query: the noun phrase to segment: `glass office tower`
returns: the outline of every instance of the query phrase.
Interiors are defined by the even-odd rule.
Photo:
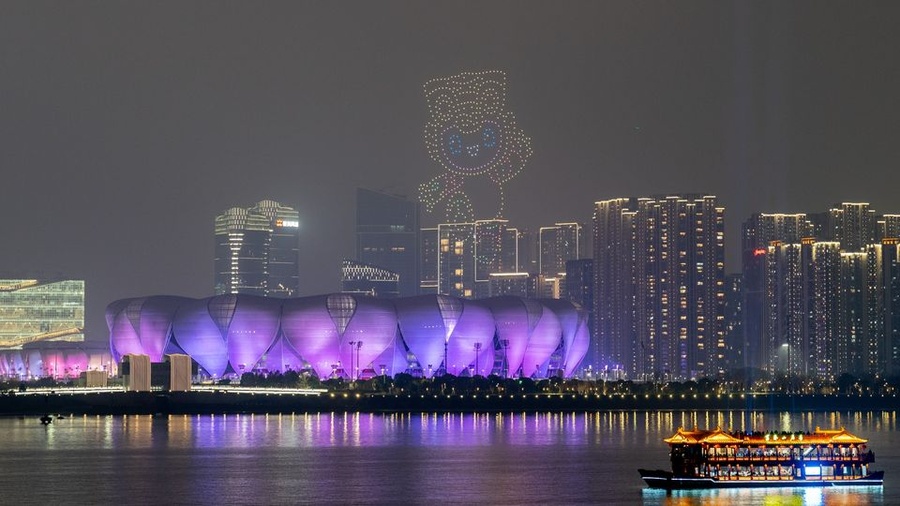
[[[400,196],[359,188],[357,188],[357,261],[391,271],[399,275],[400,296],[412,296],[418,294],[421,276],[420,272],[419,243],[419,204]]]
[[[17,348],[29,343],[49,341],[84,341],[84,280],[78,280],[0,279],[0,349],[9,348]]]

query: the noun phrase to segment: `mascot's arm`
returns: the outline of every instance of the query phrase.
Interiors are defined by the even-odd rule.
[[[419,185],[419,200],[425,205],[427,212],[433,212],[435,206],[444,200],[450,195],[458,191],[461,184],[461,182],[451,174],[446,173],[438,176],[425,183]]]

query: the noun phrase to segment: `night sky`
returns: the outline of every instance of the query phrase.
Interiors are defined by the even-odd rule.
[[[415,196],[416,186],[441,172],[426,154],[422,131],[427,118],[423,86],[428,79],[469,71],[499,69],[508,74],[508,103],[535,150],[525,170],[507,186],[507,217],[514,226],[537,228],[563,219],[589,223],[594,200],[670,192],[716,193],[726,207],[728,272],[738,271],[739,225],[753,212],[817,212],[838,201],[869,201],[878,212],[900,213],[900,100],[900,35],[897,3],[853,2],[446,2],[0,2],[0,272],[9,277],[62,276],[87,280],[87,339],[107,339],[102,310],[113,299],[152,294],[213,295],[213,218],[226,208],[272,198],[299,209],[302,222],[300,290],[308,295],[338,290],[340,258],[354,256],[354,189],[359,186]],[[475,210],[492,206],[475,199]]]

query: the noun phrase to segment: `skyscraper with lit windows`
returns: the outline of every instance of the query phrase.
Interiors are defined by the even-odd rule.
[[[595,367],[600,361],[599,347],[595,345],[595,340],[596,333],[594,317],[594,276],[593,259],[587,258],[566,261],[566,268],[565,299],[577,304],[587,313],[589,333],[591,337],[591,346],[586,357],[587,364]]]
[[[772,323],[767,321],[766,290],[766,272],[769,247],[774,241],[783,244],[800,244],[803,239],[814,237],[816,228],[812,220],[804,213],[756,213],[742,224],[742,249],[743,299],[742,303],[743,367],[761,370],[770,370],[773,366],[773,344],[766,329]]]
[[[864,371],[871,374],[881,373],[887,376],[900,375],[900,238],[885,238],[878,244],[872,245],[869,250],[869,285],[868,310],[869,338],[863,360]]]
[[[867,203],[844,202],[833,206],[826,212],[810,214],[756,214],[744,224],[744,232],[745,334],[749,359],[746,365],[775,373],[834,382],[841,374],[867,375],[890,374],[895,368],[900,331],[900,297],[896,296],[900,278],[897,273],[897,239],[889,236],[897,231],[895,215],[877,216]]]
[[[438,294],[439,250],[440,250],[439,229],[436,227],[429,227],[420,229],[420,240],[419,255],[421,270],[419,289],[420,294]]]
[[[844,202],[832,206],[826,214],[827,218],[821,239],[839,242],[843,251],[861,251],[868,245],[874,242],[876,231],[876,216],[868,203],[856,202]]]
[[[567,261],[581,258],[583,253],[582,247],[583,239],[583,228],[581,223],[558,223],[550,227],[540,227],[539,232],[539,273],[544,276],[554,277],[566,271],[565,267]]]
[[[439,294],[463,298],[475,298],[476,267],[475,262],[475,223],[449,223],[438,225],[438,238],[439,244],[438,257],[437,290]]]
[[[518,231],[507,226],[507,220],[501,219],[475,220],[470,223],[446,223],[438,225],[434,236],[437,240],[436,281],[436,290],[439,294],[465,298],[487,298],[491,292],[491,274],[516,272]],[[422,229],[423,236],[431,237],[432,229]],[[422,287],[430,286],[430,281],[423,276]],[[430,266],[433,261],[429,258],[423,258],[423,264]],[[429,275],[432,269],[428,268],[422,274]]]
[[[594,233],[595,318],[597,323],[597,336],[609,367],[623,366],[629,375],[640,378],[683,379],[715,375],[720,372],[725,357],[724,324],[724,210],[714,195],[684,194],[601,201],[595,204]]]
[[[249,208],[234,207],[217,216],[215,222],[215,294],[248,294],[283,298],[297,296],[299,288],[298,254],[299,250],[299,213],[292,208],[271,200],[264,200]]]
[[[896,238],[900,237],[900,215],[896,214],[886,214],[877,219],[877,235],[876,239],[880,240],[884,238]]]
[[[630,374],[639,375],[644,373],[643,354],[646,346],[638,342],[634,319],[635,315],[634,295],[638,281],[635,269],[636,265],[632,260],[635,242],[636,203],[634,199],[618,198],[595,203],[593,219],[593,240],[594,310],[595,332],[592,336],[591,351],[594,366],[601,370],[606,368],[627,370]]]

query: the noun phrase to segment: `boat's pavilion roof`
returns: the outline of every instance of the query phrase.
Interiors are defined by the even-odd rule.
[[[846,431],[843,427],[837,430],[823,430],[818,427],[811,433],[796,432],[792,433],[775,432],[767,433],[755,433],[751,434],[738,432],[733,433],[725,431],[718,427],[712,430],[700,430],[696,427],[691,431],[680,427],[673,436],[663,440],[669,444],[688,444],[725,445],[729,444],[774,445],[803,444],[807,445],[862,444],[867,443],[866,439],[860,438]]]

